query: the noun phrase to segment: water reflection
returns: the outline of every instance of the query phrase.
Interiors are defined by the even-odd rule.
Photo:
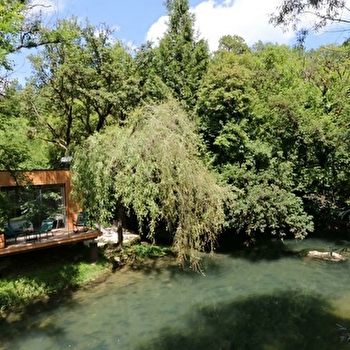
[[[319,296],[289,291],[291,292],[278,292],[270,295],[252,296],[248,298],[240,298],[231,302],[217,303],[206,305],[196,305],[184,319],[185,323],[183,327],[175,329],[170,326],[164,327],[154,339],[137,347],[137,349],[249,349],[255,350],[262,349],[281,349],[285,350],[306,349],[317,349],[322,350],[339,349],[339,339],[335,332],[335,324],[345,324],[348,321],[333,315],[331,306],[327,300]]]
[[[332,263],[307,259],[303,253],[306,249],[326,249],[330,242],[311,240],[298,245],[295,241],[281,247],[274,244],[231,253],[208,256],[204,259],[205,276],[188,271],[183,271],[171,260],[156,260],[151,263],[118,271],[102,284],[84,289],[74,294],[63,295],[47,304],[37,304],[35,309],[23,315],[11,315],[1,323],[2,335],[0,349],[139,349],[283,349],[349,349],[349,344],[342,342],[336,324],[350,327],[350,310],[347,305],[350,298],[350,285],[349,262]]]

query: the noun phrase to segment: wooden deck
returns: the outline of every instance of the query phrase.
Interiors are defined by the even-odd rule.
[[[65,245],[72,244],[85,241],[93,240],[98,237],[102,235],[102,233],[96,230],[80,231],[76,233],[72,231],[60,230],[53,230],[53,235],[49,235],[48,237],[41,237],[41,239],[27,241],[25,236],[18,237],[17,242],[13,239],[9,239],[6,243],[6,247],[0,249],[0,257],[32,251],[36,250],[49,248],[61,245]]]

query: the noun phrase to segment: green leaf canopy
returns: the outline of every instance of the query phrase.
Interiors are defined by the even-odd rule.
[[[96,134],[89,138],[75,155],[72,171],[73,177],[74,196],[79,199],[81,204],[91,217],[101,222],[111,219],[119,203],[136,214],[141,229],[147,221],[148,236],[153,239],[158,223],[165,223],[168,231],[173,237],[173,247],[182,264],[188,257],[192,266],[196,267],[197,260],[195,252],[208,248],[213,249],[217,236],[224,224],[225,218],[224,208],[232,193],[229,189],[219,186],[215,178],[207,169],[199,157],[200,142],[193,125],[184,111],[176,103],[171,102],[158,106],[151,106],[137,111],[125,127],[110,127],[107,132]]]

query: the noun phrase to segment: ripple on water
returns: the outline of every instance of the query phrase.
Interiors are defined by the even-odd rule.
[[[234,345],[240,349],[309,349],[328,350],[334,348],[343,349],[334,325],[338,322],[350,327],[350,286],[349,261],[338,264],[306,259],[297,253],[305,249],[323,249],[330,243],[317,240],[314,246],[309,242],[298,247],[295,242],[287,243],[284,248],[288,253],[268,255],[266,251],[261,254],[256,251],[252,254],[223,254],[206,257],[204,261],[205,275],[183,271],[177,267],[172,260],[163,259],[143,268],[122,270],[115,273],[103,284],[79,291],[70,300],[53,303],[51,308],[9,323],[8,329],[3,329],[3,339],[0,348],[13,349],[76,349],[136,349],[218,349]],[[298,254],[288,254],[289,250]],[[286,348],[280,344],[290,344]]]

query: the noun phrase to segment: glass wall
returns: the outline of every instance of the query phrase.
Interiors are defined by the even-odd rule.
[[[36,186],[24,187],[4,187],[0,190],[5,194],[9,203],[9,211],[10,213],[6,224],[10,225],[15,230],[25,230],[29,228],[35,229],[39,229],[42,221],[49,218],[55,219],[54,228],[63,228],[66,226],[65,195],[65,185],[57,185]]]

